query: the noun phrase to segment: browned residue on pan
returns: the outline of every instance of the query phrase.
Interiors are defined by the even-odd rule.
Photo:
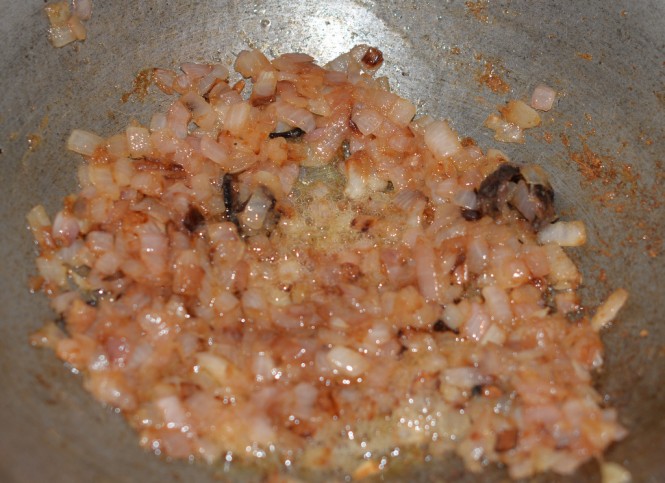
[[[154,69],[148,68],[140,71],[135,78],[133,82],[133,86],[132,90],[123,94],[121,98],[122,103],[126,103],[133,94],[137,99],[142,100],[147,96],[149,86],[152,85]]]
[[[484,63],[483,69],[478,76],[478,81],[480,85],[488,88],[495,93],[507,93],[510,89],[510,87],[503,77],[505,74],[505,69],[495,60],[485,60]],[[482,56],[478,55],[476,57],[477,60],[482,60]]]
[[[661,183],[662,172],[661,161],[656,161],[656,180],[643,180],[629,159],[598,152],[590,147],[590,140],[596,133],[596,129],[590,129],[586,134],[578,136],[579,142],[576,147],[565,131],[559,134],[561,142],[567,152],[569,159],[574,163],[582,176],[581,183],[582,189],[591,191],[591,198],[605,209],[612,211],[622,225],[631,228],[624,233],[614,235],[623,239],[616,241],[619,245],[633,249],[640,248],[646,256],[654,258],[660,255],[663,251],[662,227],[657,223],[651,223],[638,214],[636,210],[646,215],[661,207],[663,202],[655,190]],[[648,135],[640,133],[638,140],[648,146]],[[628,145],[628,141],[623,141],[616,155],[620,155]]]
[[[465,4],[468,12],[472,14],[477,20],[488,24],[488,16],[486,10],[489,4],[489,0],[478,0],[476,1],[467,1]]]

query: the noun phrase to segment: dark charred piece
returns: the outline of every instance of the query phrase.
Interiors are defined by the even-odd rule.
[[[196,206],[191,205],[183,220],[183,226],[191,233],[196,231],[204,224],[205,220],[203,215]]]
[[[383,56],[382,52],[378,49],[374,47],[369,47],[361,60],[368,68],[374,69],[379,67],[383,62]]]
[[[456,334],[458,333],[458,331],[450,328],[451,327],[447,326],[443,320],[439,319],[433,324],[432,329],[435,332],[452,332]]]
[[[482,216],[486,215],[496,218],[502,215],[506,210],[511,209],[516,211],[529,222],[536,231],[541,227],[555,219],[554,205],[554,193],[542,169],[536,166],[519,167],[505,162],[484,179],[479,188],[477,194],[479,205],[478,211]]]
[[[480,396],[483,392],[483,386],[481,385],[475,385],[472,387],[471,394],[474,397]]]
[[[233,175],[226,173],[223,178],[222,187],[225,210],[225,218],[238,226],[237,212],[242,208],[238,206],[237,199],[237,194],[233,185],[234,181]]]
[[[269,134],[269,139],[273,139],[281,137],[287,139],[295,139],[299,138],[305,134],[305,131],[299,128],[295,128],[288,131],[278,132],[273,132]]]
[[[461,214],[463,218],[467,221],[475,221],[481,218],[482,216],[481,212],[478,210],[471,209],[467,208],[461,208]]]

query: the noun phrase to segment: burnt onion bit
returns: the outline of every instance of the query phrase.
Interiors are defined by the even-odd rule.
[[[369,47],[364,55],[361,60],[368,68],[377,68],[381,66],[383,62],[383,56],[382,51],[374,47]]]
[[[305,131],[299,128],[295,128],[288,131],[279,132],[275,132],[269,133],[269,138],[272,139],[279,138],[279,137],[287,139],[296,139],[302,137],[305,133]]]
[[[189,233],[193,233],[199,229],[205,222],[205,218],[198,208],[191,204],[183,220],[183,225]]]
[[[530,223],[534,230],[538,230],[544,225],[554,220],[556,216],[554,209],[554,192],[548,181],[542,169],[537,166],[520,167],[509,163],[503,163],[493,172],[484,179],[479,188],[477,194],[479,205],[478,211],[481,216],[490,216],[496,219],[509,209],[516,211]]]
[[[451,328],[446,324],[443,320],[439,319],[432,326],[432,330],[435,332],[452,332],[456,334],[458,333],[458,331]]]
[[[471,209],[467,208],[462,208],[460,209],[462,217],[467,221],[475,221],[481,218],[482,216],[481,212],[478,210]]]
[[[235,177],[227,172],[223,177],[222,184],[222,191],[225,209],[225,219],[233,223],[239,227],[237,216],[237,213],[242,210],[242,205],[241,207],[238,201],[238,194],[234,185],[235,181]]]

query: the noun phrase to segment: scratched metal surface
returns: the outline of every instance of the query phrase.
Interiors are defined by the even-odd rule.
[[[615,405],[632,434],[608,453],[607,459],[625,464],[637,481],[665,481],[665,390],[662,383],[665,358],[664,266],[661,241],[665,212],[662,205],[665,114],[665,3],[656,0],[603,2],[525,1],[477,2],[481,10],[471,11],[463,1],[372,1],[356,0],[277,2],[121,0],[95,3],[87,41],[56,50],[47,43],[43,0],[0,1],[1,85],[0,112],[0,220],[2,225],[0,315],[0,482],[141,482],[259,480],[257,473],[162,460],[139,449],[135,436],[118,415],[96,404],[81,388],[79,378],[67,372],[50,352],[31,349],[26,338],[51,316],[44,298],[27,292],[28,277],[34,273],[32,243],[23,217],[35,203],[42,203],[53,213],[64,195],[75,189],[76,156],[64,151],[64,141],[72,128],[85,127],[107,136],[118,131],[132,118],[147,124],[150,113],[167,100],[152,89],[145,101],[120,102],[139,70],[154,66],[173,67],[184,61],[232,61],[234,54],[251,45],[272,54],[301,50],[325,61],[361,42],[380,46],[387,60],[383,70],[399,93],[417,102],[421,111],[448,118],[463,136],[473,136],[483,148],[498,147],[518,161],[537,161],[549,172],[561,211],[584,220],[591,231],[588,247],[576,250],[586,277],[585,299],[591,307],[619,285],[628,289],[632,296],[617,325],[603,335],[607,344],[606,367],[596,382],[611,404]],[[544,116],[544,126],[530,133],[526,145],[497,145],[481,124],[490,111],[509,98],[525,98],[540,81],[562,93],[554,110]],[[505,481],[505,472],[492,468],[483,476],[465,474],[458,459],[406,464],[384,477],[391,481]],[[602,158],[603,180],[587,180],[573,159],[584,143]],[[509,93],[496,94],[478,82],[486,61],[493,63],[510,87]],[[599,481],[598,468],[593,462],[568,479],[545,475],[535,481]]]

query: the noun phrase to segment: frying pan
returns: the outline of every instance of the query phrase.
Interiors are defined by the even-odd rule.
[[[74,127],[109,135],[120,131],[132,118],[147,124],[151,113],[169,101],[152,87],[144,100],[134,94],[122,102],[138,72],[151,66],[174,67],[185,61],[232,62],[235,54],[251,46],[272,55],[292,51],[307,52],[324,62],[362,42],[381,48],[386,59],[382,71],[400,94],[416,102],[420,111],[447,118],[462,135],[472,137],[485,149],[496,146],[517,162],[538,162],[548,173],[557,196],[558,209],[569,219],[583,219],[589,231],[588,246],[572,251],[585,275],[584,300],[591,311],[613,288],[624,287],[632,294],[618,321],[602,335],[606,345],[605,364],[595,383],[608,403],[618,408],[630,435],[605,455],[629,469],[636,481],[665,481],[665,388],[663,381],[665,362],[665,277],[662,236],[665,218],[663,178],[665,110],[665,1],[507,1],[503,2],[338,0],[181,2],[164,0],[95,2],[87,41],[55,50],[47,41],[43,0],[0,1],[0,52],[2,97],[0,101],[0,217],[3,237],[0,246],[0,482],[84,482],[261,480],[261,474],[251,468],[208,467],[184,462],[167,462],[139,448],[136,437],[119,415],[95,402],[80,386],[80,377],[68,372],[51,352],[29,348],[28,336],[52,316],[44,296],[30,295],[27,282],[34,273],[34,247],[24,219],[31,206],[42,202],[53,215],[64,195],[76,189],[75,171],[80,159],[64,150],[64,140]],[[543,126],[530,132],[525,145],[499,145],[481,125],[486,116],[509,98],[526,99],[538,82],[552,86],[560,95],[554,110],[543,116]],[[505,481],[506,471],[492,467],[481,476],[465,473],[459,460],[451,456],[443,460],[404,462],[384,477],[393,481]],[[570,478],[546,474],[533,481],[599,481],[598,465],[592,461]],[[510,87],[507,93],[493,92],[481,77],[492,70]]]

